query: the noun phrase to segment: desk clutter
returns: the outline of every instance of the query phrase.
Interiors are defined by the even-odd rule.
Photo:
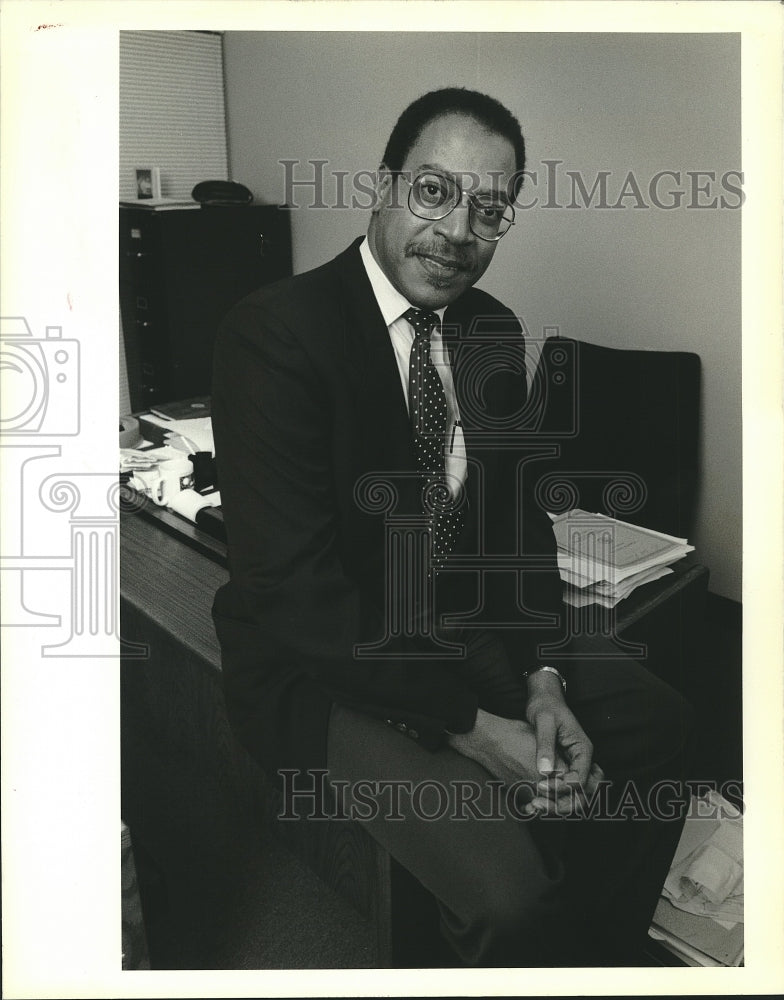
[[[702,798],[693,797],[682,835],[660,898],[649,934],[690,966],[737,966],[742,963],[744,952],[744,907],[743,822],[741,812],[712,789]]]
[[[226,535],[221,506],[220,491],[210,486],[203,494],[187,483],[192,477],[182,460],[165,459],[157,462],[149,468],[121,472],[121,481],[133,491],[138,500],[131,503],[132,509],[147,517],[159,522],[163,528],[199,550],[204,549],[192,536],[177,528],[177,524],[187,527],[186,522],[225,546]],[[185,460],[190,469],[194,463]],[[172,472],[172,465],[181,466]],[[160,520],[164,514],[168,519]]]
[[[557,547],[557,561],[561,578],[564,583],[564,602],[578,608],[593,604],[612,609],[640,586],[672,573],[671,566],[695,549],[687,540],[645,528],[601,514],[575,509],[558,516],[551,515]]]
[[[217,485],[209,397],[198,397],[193,399],[162,405],[145,413],[120,419],[120,480],[159,507],[167,508],[213,536],[225,541],[222,518],[206,513],[220,507],[221,500]]]

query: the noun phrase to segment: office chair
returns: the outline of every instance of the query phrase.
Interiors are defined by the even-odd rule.
[[[558,455],[537,461],[537,487],[539,499],[555,514],[576,507],[592,512],[599,512],[677,536],[687,536],[693,528],[698,482],[698,471],[701,368],[699,355],[686,352],[610,348],[567,338],[546,339],[528,397],[536,416],[537,438],[557,445]]]

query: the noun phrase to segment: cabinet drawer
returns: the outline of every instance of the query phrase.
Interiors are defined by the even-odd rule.
[[[120,213],[120,235],[119,243],[121,256],[133,257],[139,254],[157,253],[160,243],[160,228],[159,219],[152,212],[140,210]]]

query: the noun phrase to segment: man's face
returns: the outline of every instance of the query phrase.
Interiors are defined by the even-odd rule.
[[[388,279],[414,306],[435,309],[449,304],[478,280],[488,267],[498,244],[480,239],[469,229],[469,209],[466,197],[442,220],[428,220],[417,217],[408,208],[409,186],[403,178],[382,172],[378,187],[378,201],[368,233],[370,248]],[[426,126],[408,155],[402,169],[411,181],[423,171],[433,171],[456,179],[462,188],[481,195],[492,195],[503,200],[515,168],[515,149],[507,139],[485,129],[473,118],[457,114],[449,114],[435,119]]]

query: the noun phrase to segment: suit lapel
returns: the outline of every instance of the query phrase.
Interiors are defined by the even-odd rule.
[[[463,427],[467,464],[467,487],[469,502],[475,509],[493,477],[497,454],[496,448],[488,447],[487,438],[488,424],[476,410],[485,401],[470,380],[492,368],[492,353],[495,347],[492,339],[482,335],[476,328],[479,316],[475,297],[470,289],[449,307],[445,313],[443,327],[444,339],[449,355],[458,406]],[[477,351],[484,356],[484,364],[478,365]]]
[[[355,396],[358,424],[364,443],[365,463],[380,471],[410,468],[413,455],[409,418],[392,343],[358,250],[360,239],[336,260],[344,313],[343,345],[346,371]]]
[[[465,294],[446,310],[442,327],[443,337],[449,356],[458,409],[463,427],[467,464],[467,481],[466,485],[470,504],[475,505],[477,501],[477,491],[479,487],[476,471],[477,455],[474,445],[474,437],[471,433],[472,423],[470,416],[472,411],[465,398],[465,388],[462,377],[462,367],[465,360],[465,351],[471,322],[464,308],[466,299]]]

